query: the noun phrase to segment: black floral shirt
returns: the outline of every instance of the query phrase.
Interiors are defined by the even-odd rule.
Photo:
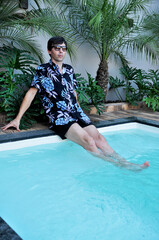
[[[58,65],[54,64],[51,60],[47,63],[39,66],[38,65],[37,70],[32,82],[31,87],[36,87],[39,91],[40,95],[45,112],[49,119],[50,127],[52,127],[55,125],[63,125],[67,124],[72,121],[78,121],[78,119],[85,123],[89,123],[91,122],[87,115],[83,111],[76,101],[75,91],[77,87],[77,84],[73,68],[69,65],[63,63],[63,75],[59,71]]]

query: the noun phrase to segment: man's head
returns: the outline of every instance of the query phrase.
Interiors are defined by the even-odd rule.
[[[58,45],[62,44],[63,42],[65,45],[67,50],[67,42],[66,41],[63,37],[57,36],[54,37],[50,38],[48,41],[47,49],[50,51],[51,51],[52,47]]]
[[[51,37],[53,38],[49,39],[47,47],[48,48],[48,52],[50,56],[52,61],[57,64],[62,62],[66,54],[67,47],[67,43],[63,37]]]

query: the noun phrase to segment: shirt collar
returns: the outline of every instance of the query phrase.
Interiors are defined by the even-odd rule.
[[[55,69],[59,71],[59,69],[58,65],[53,62],[52,61],[50,58],[49,63],[54,69]],[[66,71],[66,64],[63,63],[62,68],[63,66],[63,75]]]
[[[58,70],[58,65],[53,62],[52,61],[50,58],[49,63],[50,65],[54,67],[54,69],[57,68]]]

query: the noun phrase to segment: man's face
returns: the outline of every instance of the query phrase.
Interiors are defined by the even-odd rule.
[[[50,52],[48,49],[48,52],[51,56],[51,60],[56,63],[64,62],[63,61],[63,60],[66,54],[66,47],[65,43],[61,43],[63,44],[59,44],[53,45],[53,46]]]

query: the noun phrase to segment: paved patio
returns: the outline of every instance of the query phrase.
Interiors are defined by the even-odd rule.
[[[136,118],[139,122],[146,123],[159,127],[159,112],[154,112],[151,110],[142,106],[141,105],[138,109],[134,109],[138,107],[135,107],[129,106],[124,103],[122,104],[114,104],[110,105],[108,104],[106,109],[105,110],[101,115],[95,114],[91,114],[89,113],[88,115],[93,123],[98,127],[100,127],[104,125],[108,126],[109,125],[135,121]],[[53,133],[48,127],[48,123],[37,123],[29,129],[18,132],[14,129],[9,129],[5,131],[5,132],[0,129],[0,142],[14,141],[16,140],[34,137],[40,137],[50,135],[54,134]],[[0,127],[4,126],[6,124],[5,120],[5,116],[6,115],[0,114]]]
[[[124,110],[109,112],[105,112],[101,115],[94,114],[90,115],[89,116],[93,122],[95,122],[107,120],[111,120],[123,118],[134,117],[140,117],[146,119],[157,121],[159,121],[159,112],[155,112],[148,110],[138,109],[136,110]]]

